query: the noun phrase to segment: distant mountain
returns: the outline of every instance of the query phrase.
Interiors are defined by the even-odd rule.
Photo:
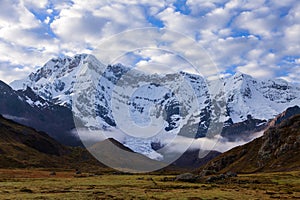
[[[221,136],[225,138],[229,141],[233,142],[239,140],[249,141],[250,140],[253,138],[253,134],[257,133],[264,130],[268,127],[269,121],[266,120],[254,119],[249,115],[247,120],[244,120],[246,121],[236,123],[228,124],[222,129]]]
[[[265,131],[263,136],[254,140],[253,141],[242,146],[236,147],[222,154],[209,162],[209,163],[200,169],[204,169],[213,170],[219,172],[233,171],[243,173],[249,173],[263,171],[275,171],[300,170],[300,159],[299,155],[300,145],[300,107],[292,107],[274,119],[269,128]]]
[[[106,102],[111,100],[111,90],[114,88],[121,77],[130,71],[132,71],[130,78],[137,81],[142,80],[141,77],[146,78],[148,75],[142,72],[133,70],[131,67],[124,66],[120,64],[117,65],[103,66],[94,56],[85,54],[80,54],[73,57],[64,57],[54,58],[50,60],[42,67],[35,72],[31,73],[27,78],[20,80],[14,81],[9,85],[16,90],[25,90],[28,86],[37,94],[43,98],[54,103],[71,107],[72,105],[72,94],[74,93],[75,85],[78,80],[82,80],[78,76],[84,74],[79,71],[84,69],[89,70],[98,68],[98,70],[91,71],[96,73],[95,77],[89,78],[98,78],[97,73],[103,77],[98,83],[99,97],[98,101]],[[244,121],[250,116],[254,119],[266,120],[271,119],[289,107],[300,104],[300,89],[299,85],[294,85],[281,79],[267,80],[259,80],[245,74],[237,73],[232,76],[225,78],[223,91],[227,102],[228,122],[236,123]],[[205,81],[202,76],[182,72],[180,76],[184,76],[194,89],[200,104],[204,107],[210,104],[204,102],[210,98],[207,85],[211,83]],[[154,96],[161,87],[157,84],[155,87],[149,88],[149,92]],[[167,77],[171,80],[177,75],[168,73]],[[149,103],[150,100],[145,100],[138,104]],[[148,81],[159,80],[152,77]],[[164,81],[164,77],[157,77]],[[110,121],[115,121],[111,117]],[[106,110],[112,108],[105,108]],[[147,80],[142,81],[147,82]]]
[[[113,112],[128,113],[121,110],[128,107],[132,120],[138,125],[143,126],[149,124],[149,115],[156,116],[164,112],[163,134],[152,138],[147,141],[124,135],[122,143],[133,150],[148,156],[154,154],[150,143],[157,142],[163,138],[173,137],[174,133],[178,133],[180,129],[184,128],[195,134],[195,138],[206,137],[210,125],[224,123],[224,128],[221,135],[231,141],[247,139],[252,133],[266,128],[266,122],[285,110],[289,107],[300,105],[300,86],[279,79],[269,80],[259,80],[245,74],[237,73],[224,79],[219,93],[211,94],[209,89],[214,87],[215,81],[207,81],[201,76],[184,72],[162,75],[154,74],[150,75],[121,64],[105,66],[98,61],[93,55],[80,54],[73,57],[66,56],[49,60],[45,65],[22,80],[15,81],[10,84],[15,90],[26,91],[28,87],[37,95],[52,105],[63,106],[72,110],[77,118],[81,120],[80,124],[90,129],[108,130],[107,137],[111,137],[110,132],[121,132]],[[185,102],[180,102],[175,93],[165,88],[177,89],[182,86],[181,91],[187,91]],[[212,106],[222,103],[223,99],[226,103],[225,110],[216,113]],[[189,103],[193,101],[193,94],[197,99],[197,111],[192,112]],[[139,86],[143,89],[132,93],[132,96],[128,96],[132,92],[127,85]],[[187,85],[173,84],[182,77]],[[155,106],[156,109],[150,114],[150,108]],[[32,100],[31,104],[40,104]],[[193,92],[189,92],[191,87]],[[78,101],[73,102],[74,98]],[[188,137],[194,136],[184,135]]]
[[[83,63],[89,56],[85,54],[81,54],[73,57],[74,58],[66,56],[64,57],[53,58],[50,60],[42,67],[35,72],[33,72],[26,78],[22,80],[13,81],[10,85],[13,89],[18,90],[24,90],[29,87],[37,94],[46,100],[50,101],[56,104],[63,105],[70,107],[72,98],[71,95],[74,91],[74,85],[76,81],[76,76],[80,67]]]
[[[34,129],[17,123],[11,120],[5,118],[0,115],[0,168],[53,168],[76,169],[101,169],[105,167],[96,160],[84,149],[64,146],[43,132],[39,132]]]
[[[76,135],[76,132],[72,132],[75,127],[71,110],[63,106],[57,105],[53,103],[42,98],[32,91],[32,89],[28,87],[26,89],[17,91],[13,90],[10,86],[6,85],[4,82],[0,81],[0,114],[19,123],[29,126],[41,131],[45,132],[62,143],[68,145],[75,146],[82,145],[79,139]]]
[[[189,150],[180,156],[181,157],[174,162],[173,162],[171,166],[174,166],[180,168],[193,170],[198,168],[208,163],[208,162],[221,154],[221,152],[215,151],[209,151],[203,158],[199,158],[199,149],[197,150]]]
[[[155,170],[160,169],[167,166],[165,164],[155,160],[153,160],[141,154],[136,153],[119,142],[112,138],[110,138],[103,141],[97,143],[90,147],[89,146],[89,151],[97,158],[105,164],[115,169],[119,169],[120,171],[131,172],[151,172]]]

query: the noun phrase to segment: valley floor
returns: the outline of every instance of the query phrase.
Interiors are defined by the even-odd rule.
[[[253,174],[241,175],[231,179],[225,183],[212,183],[208,184],[200,183],[191,183],[168,181],[166,177],[175,177],[170,175],[120,175],[114,174],[96,175],[86,174],[74,175],[74,172],[69,171],[56,172],[56,175],[50,175],[51,170],[16,170],[0,169],[0,199],[272,199],[277,198],[284,199],[300,199],[300,171],[290,172]]]

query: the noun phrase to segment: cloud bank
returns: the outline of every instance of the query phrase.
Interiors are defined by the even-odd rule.
[[[300,39],[299,35],[300,29],[300,0],[288,0],[284,1],[276,0],[271,1],[261,0],[213,0],[209,1],[203,0],[155,0],[151,1],[145,0],[128,0],[122,1],[118,0],[102,1],[92,0],[87,3],[79,0],[65,0],[61,1],[53,0],[32,1],[24,0],[1,0],[0,5],[0,79],[9,82],[23,77],[38,66],[42,65],[53,56],[59,56],[63,54],[72,55],[79,53],[91,53],[102,40],[120,32],[138,28],[151,27],[164,28],[179,32],[193,39],[208,52],[223,74],[239,71],[246,73],[258,78],[268,78],[279,77],[291,81],[299,82],[300,68]],[[178,43],[184,48],[189,49],[185,45]]]

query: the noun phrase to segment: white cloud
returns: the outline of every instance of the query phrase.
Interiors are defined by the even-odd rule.
[[[22,0],[22,2],[21,0],[22,4],[27,5],[25,6],[31,8],[36,9],[42,9],[46,7],[48,3],[48,0],[40,0],[36,1],[28,0]]]
[[[263,66],[257,63],[253,62],[254,63],[249,63],[245,65],[241,66],[238,66],[235,70],[243,73],[248,74],[256,78],[271,78],[275,75],[272,73],[274,73],[272,69],[267,66]]]
[[[0,79],[9,82],[15,79],[22,78],[30,73],[35,65],[41,65],[45,62],[52,56],[59,53],[59,49],[56,40],[48,35],[46,30],[43,26],[39,19],[37,19],[33,13],[27,9],[32,8],[43,8],[48,1],[41,1],[37,4],[30,3],[29,5],[27,1],[9,1],[5,0],[0,2],[0,60],[1,66]]]
[[[179,32],[197,40],[207,51],[222,71],[226,71],[227,67],[233,67],[232,71],[238,70],[255,74],[250,70],[258,69],[256,77],[282,76],[281,69],[288,69],[286,76],[291,78],[297,66],[282,62],[287,56],[299,57],[300,47],[299,33],[300,29],[300,1],[294,0],[281,1],[277,0],[272,1],[256,0],[251,1],[237,0],[187,0],[186,4],[190,11],[189,15],[176,11],[175,0],[154,1],[142,0],[127,0],[123,1],[117,0],[92,0],[88,2],[77,0],[70,1],[46,0],[37,1],[21,0],[1,0],[0,5],[0,47],[0,62],[5,62],[13,66],[20,65],[32,68],[36,65],[42,65],[48,57],[62,53],[70,55],[76,53],[91,52],[90,48],[97,48],[98,44],[106,38],[123,31],[152,26],[154,22],[149,22],[149,16],[157,20],[161,20],[166,28]],[[195,49],[190,49],[187,41],[178,41],[169,45],[168,49],[185,49],[184,55],[199,65]],[[114,48],[120,48],[124,44],[113,44]],[[154,56],[152,60],[160,59]],[[142,36],[137,42],[141,42]],[[170,61],[170,57],[165,59]],[[233,66],[238,66],[237,70]],[[21,77],[16,74],[16,78]],[[2,76],[0,80],[6,78]]]
[[[48,15],[44,21],[44,23],[49,24],[49,23],[51,19]]]
[[[224,152],[229,150],[237,146],[243,145],[251,141],[256,138],[260,137],[263,135],[263,131],[252,134],[247,140],[229,141],[225,138],[221,137],[223,136],[218,135],[212,138],[206,138],[208,137],[200,138],[196,139],[179,136],[178,136],[174,139],[171,141],[167,141],[169,140],[163,141],[169,146],[166,146],[166,151],[175,153],[173,152],[183,153],[187,148],[191,150],[196,150],[201,149],[199,150],[205,151],[205,155],[198,155],[201,157],[206,155],[210,151],[215,151]]]
[[[26,29],[34,28],[39,26],[39,21],[35,19],[34,15],[28,10],[27,10],[21,2],[5,0],[1,0],[3,1],[0,1],[0,25],[1,29],[3,28],[16,27],[16,26],[21,28]]]
[[[300,82],[300,78],[299,80],[300,74],[300,65],[298,64],[296,64],[296,66],[289,70],[287,74],[287,75],[280,77],[281,78],[287,81],[294,82],[299,84]]]
[[[23,121],[28,121],[28,119],[26,118],[20,117],[9,115],[4,114],[3,117],[4,117],[11,120],[16,121],[20,121],[18,122],[22,121],[25,122]]]
[[[26,76],[30,74],[28,73],[31,73],[32,69],[31,67],[24,67],[22,68],[19,66],[14,65],[10,63],[0,62],[0,80],[1,80],[7,83],[7,84],[11,82],[17,78],[21,78]]]
[[[249,30],[251,34],[258,35],[265,37],[271,37],[272,31],[277,24],[278,20],[275,16],[271,14],[267,7],[263,7],[265,8],[260,8],[259,10],[253,11],[246,11],[241,13],[235,21],[235,25],[239,28]]]

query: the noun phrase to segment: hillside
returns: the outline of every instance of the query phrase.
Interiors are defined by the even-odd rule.
[[[300,116],[299,114],[282,121],[282,122],[267,129],[262,137],[256,139],[251,142],[244,145],[236,147],[222,154],[211,161],[199,170],[214,170],[218,172],[234,171],[242,173],[262,172],[277,171],[300,170],[300,159],[299,155],[300,145]],[[276,121],[280,120],[280,117],[275,119]],[[281,115],[281,118],[285,116]]]
[[[0,168],[51,168],[74,169],[85,169],[89,171],[94,170],[98,171],[109,170],[108,168],[96,160],[86,149],[79,147],[69,147],[61,144],[43,132],[37,131],[35,129],[19,124],[0,115]],[[112,138],[109,138],[90,147],[91,152],[102,161],[106,161],[105,163],[112,167],[118,168],[124,171],[133,171],[136,169],[139,171],[151,171],[151,169],[159,169],[167,166],[166,165],[142,155],[134,152],[130,149]],[[186,168],[199,166],[205,162],[206,160],[194,162],[198,155],[198,151],[197,154],[191,153],[186,153],[175,163],[163,170],[168,171],[174,171]]]
[[[0,115],[0,168],[27,168],[31,167],[38,168],[62,168],[66,169],[87,168],[100,168],[104,166],[97,161],[85,150],[81,148],[74,148],[65,146],[59,143],[50,137],[45,133],[36,131],[35,129],[19,124],[11,120],[6,119]]]

